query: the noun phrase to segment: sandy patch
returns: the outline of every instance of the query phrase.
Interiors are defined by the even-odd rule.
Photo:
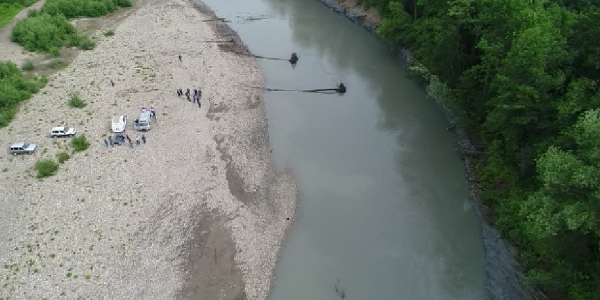
[[[25,299],[136,299],[266,299],[280,244],[294,215],[296,190],[289,172],[276,172],[270,158],[266,119],[261,91],[242,87],[263,85],[262,73],[253,59],[223,51],[217,44],[203,41],[226,39],[213,22],[202,22],[211,18],[210,12],[184,0],[147,1],[115,26],[115,35],[107,38],[100,31],[94,37],[99,41],[96,50],[80,52],[66,69],[52,75],[48,86],[22,106],[21,112],[9,127],[0,129],[0,144],[6,148],[15,140],[38,143],[38,154],[14,157],[0,153],[0,191],[0,257],[5,266],[0,269],[0,298]],[[104,147],[104,141],[110,133],[110,119],[113,114],[127,114],[132,122],[142,106],[154,106],[159,118],[147,135],[147,145]],[[49,129],[60,124],[72,125],[92,143],[86,152],[73,154],[54,176],[41,181],[35,178],[34,163],[41,158],[56,158],[57,153],[69,150],[69,139],[51,139],[48,134]],[[202,107],[176,96],[175,88],[203,89]],[[88,104],[84,109],[70,108],[67,102],[72,92],[78,92]],[[128,125],[127,133],[134,139],[140,135]]]

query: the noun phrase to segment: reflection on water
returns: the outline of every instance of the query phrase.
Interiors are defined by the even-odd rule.
[[[454,148],[453,136],[445,130],[446,122],[434,103],[426,98],[422,89],[406,78],[394,55],[367,32],[326,8],[316,0],[207,0],[207,4],[221,17],[233,20],[231,24],[255,54],[272,57],[287,57],[295,50],[301,59],[295,68],[282,61],[260,61],[265,73],[267,87],[289,89],[330,88],[342,80],[349,89],[344,96],[303,93],[266,93],[271,141],[277,163],[292,166],[297,176],[301,196],[297,223],[281,256],[271,296],[271,300],[340,299],[334,288],[339,279],[338,289],[344,289],[347,299],[485,299],[483,250],[476,216],[468,201],[463,168]],[[240,16],[270,16],[266,20],[244,21]]]

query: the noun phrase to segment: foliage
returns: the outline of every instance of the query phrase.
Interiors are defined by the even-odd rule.
[[[40,13],[19,21],[12,30],[12,40],[22,46],[29,51],[36,51],[48,53],[59,51],[64,46],[78,46],[83,37],[79,34],[75,28],[65,17],[60,15],[54,16],[44,13]]]
[[[57,163],[50,159],[43,159],[36,162],[34,168],[37,172],[37,178],[44,178],[49,177],[55,175],[58,170],[59,166]]]
[[[90,144],[87,139],[86,136],[82,134],[82,135],[77,136],[72,138],[71,142],[74,152],[79,152],[84,151],[88,148]]]
[[[35,2],[35,0],[0,0],[0,28],[4,26],[10,22],[14,17],[16,15],[23,9],[29,6]]]
[[[131,7],[132,3],[131,0],[91,0],[87,1],[75,0],[47,0],[42,9],[42,11],[51,15],[63,15],[68,18],[85,17],[97,17],[106,15],[115,11],[120,7]]]
[[[494,208],[497,215],[496,227],[520,248],[522,262],[526,270],[526,282],[558,295],[566,294],[572,299],[600,299],[600,182],[600,162],[600,115],[600,38],[600,8],[598,2],[556,1],[537,2],[514,0],[453,0],[449,1],[429,0],[362,0],[363,5],[377,8],[383,17],[377,34],[389,42],[409,49],[418,63],[410,65],[410,73],[427,81],[429,94],[450,103],[461,124],[486,145],[476,171],[483,201]]]
[[[62,164],[68,160],[70,159],[70,155],[66,152],[62,152],[57,154],[57,158],[59,163]]]
[[[44,78],[28,78],[24,76],[19,68],[14,64],[10,62],[0,62],[0,95],[3,95],[0,98],[0,127],[4,127],[8,125],[18,110],[19,103],[30,98],[32,94],[36,93],[46,84],[47,80]]]
[[[82,108],[86,106],[87,105],[80,97],[78,93],[72,93],[70,97],[69,104],[71,107],[76,108]]]
[[[22,70],[28,71],[32,71],[36,69],[35,68],[34,64],[30,61],[26,61],[22,66]]]
[[[60,59],[53,59],[48,63],[48,67],[54,69],[59,69],[65,66],[66,66],[66,62]]]
[[[114,36],[115,32],[112,30],[110,30],[106,32],[103,34],[107,37],[109,37]]]

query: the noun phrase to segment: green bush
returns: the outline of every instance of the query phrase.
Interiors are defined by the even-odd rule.
[[[51,15],[47,13],[39,13],[18,22],[12,30],[12,40],[22,46],[29,51],[35,51],[45,53],[49,53],[55,56],[60,55],[60,50],[65,46],[77,46],[84,50],[93,49],[93,44],[88,37],[77,32],[76,28],[71,24],[65,16],[61,15]]]
[[[71,142],[74,152],[79,152],[84,151],[88,148],[90,144],[87,140],[86,136],[82,134],[82,135],[72,138],[72,140]]]
[[[70,159],[70,155],[66,152],[62,152],[57,154],[58,161],[61,165],[62,164],[68,160]]]
[[[110,30],[106,32],[103,34],[107,37],[109,37],[114,36],[115,32],[112,30]]]
[[[80,37],[79,42],[79,48],[85,50],[90,50],[94,49],[96,44],[90,39],[86,36],[84,35]]]
[[[50,159],[44,159],[36,162],[34,169],[37,170],[37,178],[45,178],[54,175],[58,170],[59,166],[57,163]]]
[[[36,93],[47,83],[47,79],[43,78],[29,78],[25,77],[20,69],[13,62],[0,62],[0,95],[3,95],[0,98],[0,127],[4,127],[8,125],[18,110],[19,103],[30,98],[32,94]]]
[[[63,16],[53,16],[43,13],[32,17],[27,18],[18,22],[12,30],[12,40],[22,46],[27,50],[31,51],[48,52],[53,48],[62,48],[65,44],[65,40],[72,35],[78,35],[75,27]]]
[[[48,67],[49,67],[53,69],[59,69],[65,66],[66,66],[66,62],[60,59],[52,59],[48,65]]]
[[[22,69],[26,71],[31,71],[35,70],[35,68],[34,64],[30,61],[27,61],[23,64]]]
[[[131,7],[132,5],[131,0],[91,0],[87,1],[75,0],[47,0],[42,9],[42,11],[51,15],[63,15],[68,18],[83,17],[99,17],[115,11],[120,7]]]
[[[24,8],[29,6],[35,2],[35,0],[0,0],[0,28],[4,26],[10,22],[14,17],[16,15]]]
[[[87,104],[80,98],[78,93],[72,93],[70,97],[69,104],[71,107],[76,108],[82,108],[86,106]]]

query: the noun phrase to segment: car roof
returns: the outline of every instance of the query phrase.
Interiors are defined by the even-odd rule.
[[[60,127],[55,127],[51,129],[53,130],[64,130],[65,128],[65,126],[58,126]]]
[[[10,146],[13,147],[24,147],[25,145],[25,143],[23,142],[16,142],[18,143],[14,143]]]

